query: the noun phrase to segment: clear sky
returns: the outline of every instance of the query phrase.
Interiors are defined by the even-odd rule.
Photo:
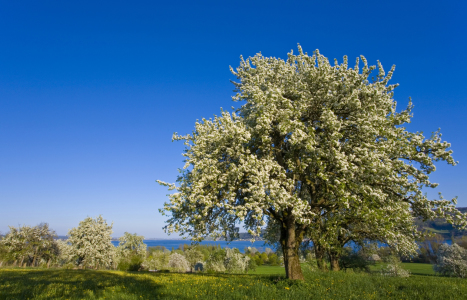
[[[299,42],[309,54],[316,49],[329,58],[341,61],[344,54],[353,62],[356,56],[364,55],[372,65],[379,59],[387,71],[395,63],[396,69],[392,82],[400,84],[394,95],[402,109],[411,96],[415,105],[413,122],[408,129],[422,131],[428,136],[440,127],[444,139],[451,143],[458,166],[452,167],[441,163],[431,179],[441,185],[428,195],[436,198],[438,190],[448,198],[459,196],[458,206],[467,206],[466,77],[467,1],[208,1],[76,1],[2,1],[0,7],[0,230],[6,234],[9,225],[35,225],[45,221],[62,236],[86,217],[102,215],[109,222],[114,222],[114,237],[128,231],[150,237],[166,237],[162,230],[165,219],[159,213],[168,191],[154,183],[156,179],[174,183],[178,168],[183,166],[182,143],[171,143],[172,132],[186,134],[193,130],[196,119],[209,118],[232,105],[233,86],[229,66],[238,67],[240,54],[247,58],[261,51],[263,55],[285,58],[290,49],[296,50]]]

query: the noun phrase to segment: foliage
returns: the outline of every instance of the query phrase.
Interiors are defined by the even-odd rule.
[[[141,255],[136,254],[132,254],[130,255],[125,257],[119,260],[118,264],[117,269],[121,271],[137,271],[141,270],[142,266],[143,266],[144,260],[141,256]]]
[[[72,248],[72,252],[78,266],[91,267],[97,268],[104,267],[110,267],[115,266],[116,258],[116,248],[111,244],[112,225],[109,226],[102,216],[100,216],[95,219],[88,217],[79,223],[79,226],[71,229],[68,233],[69,238],[68,241]]]
[[[456,244],[454,244],[451,246],[447,244],[442,244],[439,248],[437,255],[437,263],[433,267],[435,272],[439,273],[443,275],[459,277],[463,278],[467,277],[467,250],[463,248]]]
[[[168,269],[169,265],[169,257],[170,253],[171,252],[166,249],[162,250],[156,249],[155,251],[151,251],[150,254],[143,263],[143,265],[146,269],[153,270],[163,270]]]
[[[359,242],[365,239],[382,241],[398,251],[414,253],[418,247],[415,241],[420,235],[415,229],[413,218],[432,219],[439,217],[461,227],[466,226],[466,216],[455,209],[456,200],[430,200],[420,191],[423,186],[434,188],[438,185],[429,181],[429,174],[435,171],[434,161],[444,160],[451,165],[457,164],[451,156],[450,144],[441,140],[441,134],[437,132],[427,139],[419,132],[409,132],[403,125],[411,121],[412,102],[405,110],[397,113],[393,93],[397,85],[388,85],[395,67],[386,74],[378,61],[378,75],[370,82],[371,72],[377,68],[369,65],[362,55],[363,67],[360,71],[359,58],[354,68],[349,68],[347,58],[333,66],[317,50],[310,57],[299,48],[298,56],[290,53],[287,60],[264,57],[260,54],[246,60],[242,58],[240,66],[231,72],[237,77],[235,101],[246,102],[234,113],[223,112],[213,119],[196,122],[194,132],[185,136],[174,134],[173,140],[184,140],[186,162],[182,175],[177,179],[178,185],[157,181],[175,191],[160,212],[171,214],[166,229],[170,233],[175,231],[190,235],[195,241],[210,236],[223,236],[230,239],[238,236],[237,223],[243,221],[250,234],[259,234],[263,225],[274,220],[279,226],[279,238],[283,251],[287,278],[302,279],[299,262],[298,247],[306,234],[314,241],[317,258],[328,252],[335,267],[344,245],[351,240]]]
[[[354,271],[362,271],[369,272],[370,268],[369,267],[371,263],[368,259],[369,257],[362,251],[356,251],[349,247],[345,247],[344,250],[345,251],[341,257],[339,262],[342,269],[346,271],[347,269],[351,269]]]
[[[184,255],[188,262],[191,270],[192,272],[194,269],[196,264],[203,262],[204,258],[204,256],[202,252],[195,248],[190,248],[192,249],[187,249],[184,254]]]

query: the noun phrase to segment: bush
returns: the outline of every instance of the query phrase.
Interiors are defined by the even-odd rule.
[[[117,267],[118,270],[125,271],[136,271],[140,270],[143,266],[144,261],[141,256],[136,254],[137,255],[133,255],[128,258],[122,259],[119,263]]]
[[[254,259],[250,259],[248,262],[248,271],[256,271],[257,266],[256,263]]]
[[[344,248],[344,253],[339,260],[340,268],[347,272],[347,269],[351,269],[354,271],[362,271],[369,272],[370,270],[369,266],[371,263],[366,256],[364,258],[364,254],[359,252],[353,251],[352,249],[348,248]]]
[[[242,254],[237,251],[233,249],[226,249],[226,255],[224,260],[224,264],[227,272],[232,273],[238,273],[247,272],[248,270],[249,263],[250,257],[242,255]]]
[[[264,262],[259,253],[256,254],[258,255],[255,255],[253,259],[254,259],[257,266],[260,266],[264,264]]]
[[[178,253],[172,253],[169,257],[169,266],[173,271],[180,272],[186,272],[189,268],[189,263],[184,256]]]
[[[381,274],[385,276],[398,277],[408,277],[410,276],[410,272],[402,268],[400,259],[396,256],[390,256],[384,261],[388,262],[387,266],[381,270]]]
[[[435,272],[443,275],[459,277],[463,278],[467,277],[467,250],[463,248],[456,244],[450,246],[446,244],[442,244],[439,249],[437,256],[437,263],[433,267]]]
[[[273,253],[269,255],[269,264],[272,266],[278,266],[280,263],[278,256],[275,254]]]

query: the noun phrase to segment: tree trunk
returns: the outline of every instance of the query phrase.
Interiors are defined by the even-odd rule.
[[[286,273],[286,278],[294,280],[305,280],[301,269],[298,252],[300,244],[303,238],[303,232],[297,232],[297,230],[294,218],[288,217],[286,221],[282,223],[281,230],[281,244],[283,252],[285,269]]]
[[[317,262],[318,269],[322,271],[328,271],[328,268],[326,263],[324,259],[325,251],[324,247],[314,242],[313,241],[314,245],[315,255]]]
[[[330,258],[331,268],[332,271],[339,271],[340,269],[339,262],[339,258],[340,256],[336,253],[331,251],[329,254]]]

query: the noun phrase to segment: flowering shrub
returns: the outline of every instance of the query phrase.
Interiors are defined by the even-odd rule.
[[[398,257],[394,256],[391,256],[388,260],[388,265],[384,268],[381,271],[382,275],[386,276],[397,277],[408,277],[410,276],[410,272],[402,268],[401,263]]]
[[[224,261],[225,268],[227,272],[232,273],[240,273],[247,272],[249,263],[250,257],[242,255],[241,253],[237,252],[233,249],[226,248],[226,255]]]
[[[435,272],[439,273],[443,275],[459,277],[463,278],[467,277],[467,250],[461,247],[457,243],[450,246],[448,244],[444,244],[439,247],[437,258],[437,263],[433,267]]]
[[[169,257],[169,264],[168,264],[171,269],[178,272],[186,272],[189,268],[189,263],[186,258],[182,255],[178,253],[172,253]]]

